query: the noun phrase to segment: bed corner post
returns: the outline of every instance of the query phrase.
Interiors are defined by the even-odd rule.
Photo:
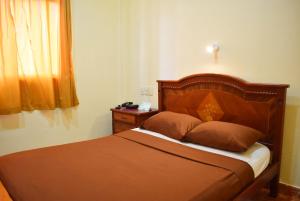
[[[276,197],[278,196],[280,177],[281,162],[282,150],[283,141],[284,127],[285,112],[286,102],[286,97],[287,89],[289,86],[287,85],[286,87],[282,88],[281,97],[279,105],[280,109],[280,115],[278,116],[278,120],[280,123],[279,135],[276,136],[275,143],[273,143],[277,146],[275,146],[274,155],[273,157],[274,163],[278,163],[277,173],[274,178],[270,181],[269,185],[270,193],[269,193],[271,197]]]
[[[163,111],[163,106],[162,102],[163,98],[162,86],[162,82],[158,80],[157,79],[158,87],[158,106],[159,112]]]
[[[271,197],[277,198],[276,197],[278,196],[279,182],[279,176],[280,174],[279,173],[271,180],[269,188],[270,188],[270,193],[269,193]]]

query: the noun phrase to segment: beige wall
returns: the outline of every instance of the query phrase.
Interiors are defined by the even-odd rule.
[[[291,87],[288,92],[283,157],[281,181],[293,185],[300,186],[300,110],[300,0],[272,0],[268,1],[256,0],[231,0],[227,1],[219,0],[124,0],[122,7],[122,22],[124,29],[122,29],[122,52],[121,62],[127,73],[125,88],[128,99],[132,99],[138,102],[144,100],[139,94],[140,87],[150,86],[156,90],[156,79],[177,79],[195,73],[211,72],[229,74],[254,82],[283,83],[289,83]],[[211,56],[205,52],[205,47],[217,40],[221,46],[219,64],[215,65]],[[157,97],[155,94],[151,99],[153,104],[157,106]]]
[[[118,103],[120,98],[120,80],[118,52],[119,50],[119,0],[72,0],[73,40],[75,75],[77,83],[77,88],[80,104],[77,108],[63,111],[59,110],[54,111],[42,112],[38,111],[30,113],[25,112],[20,114],[5,116],[0,116],[0,155],[17,151],[22,150],[52,145],[93,138],[111,133],[111,116],[109,108]]]

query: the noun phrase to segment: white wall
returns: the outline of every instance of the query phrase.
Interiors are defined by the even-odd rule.
[[[127,4],[122,6],[122,23],[127,25],[122,34],[123,38],[122,57],[122,63],[127,72],[126,87],[127,98],[139,101],[143,99],[139,94],[139,87],[150,86],[156,90],[156,79],[177,79],[190,74],[209,72],[228,74],[239,77],[252,82],[275,83],[286,83],[292,85],[288,92],[281,180],[286,183],[293,185],[300,186],[300,149],[298,145],[300,141],[300,44],[300,0],[272,0],[268,1],[256,0],[231,0],[227,1],[215,0],[126,0]],[[215,41],[219,41],[221,47],[218,66],[214,64],[212,57],[205,52],[205,47]],[[153,104],[157,106],[157,95],[151,98]]]
[[[120,94],[121,89],[119,57],[119,18],[119,0],[72,0],[73,41],[75,76],[76,77],[77,89],[80,105],[76,108],[63,111],[59,110],[43,112],[37,111],[31,113],[25,112],[20,114],[5,116],[0,116],[0,155],[17,151],[46,146],[65,143],[98,137],[111,133],[111,117],[110,108],[120,102],[121,95]]]

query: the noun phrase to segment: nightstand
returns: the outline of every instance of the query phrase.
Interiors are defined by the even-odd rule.
[[[112,113],[112,121],[113,133],[116,133],[134,128],[139,127],[142,123],[144,121],[153,115],[157,114],[158,112],[158,110],[156,109],[152,109],[148,112],[138,111],[140,110],[134,109],[128,109],[122,108],[120,109],[111,109]]]

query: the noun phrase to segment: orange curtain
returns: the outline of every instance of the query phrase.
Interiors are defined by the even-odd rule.
[[[71,50],[72,48],[70,8],[70,4],[69,0],[1,0],[0,3],[0,114],[7,114],[19,112],[23,110],[30,111],[35,109],[46,110],[44,109],[65,108],[78,105],[78,100],[76,95],[72,59]]]

